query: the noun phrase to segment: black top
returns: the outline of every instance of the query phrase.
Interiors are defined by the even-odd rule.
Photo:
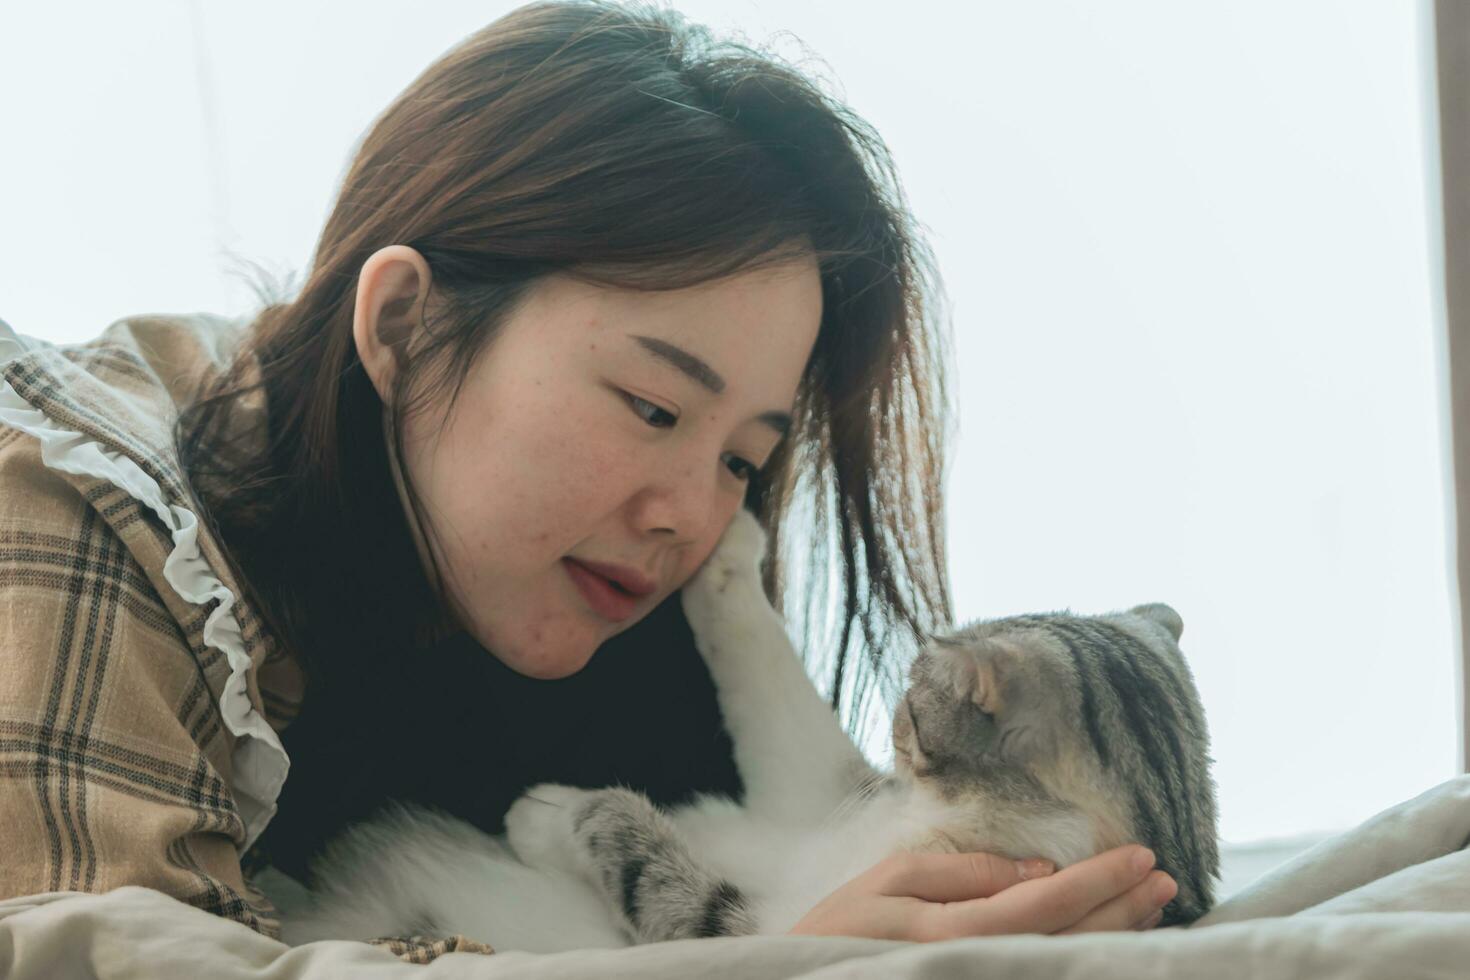
[[[676,804],[701,791],[741,798],[743,791],[709,674],[696,648],[677,591],[637,624],[605,643],[579,673],[560,680],[537,680],[515,673],[462,632],[437,647],[364,672],[353,690],[308,699],[296,720],[282,734],[292,766],[279,800],[279,811],[262,836],[252,864],[267,860],[289,874],[306,881],[309,861],[335,835],[394,799],[432,805],[492,833],[502,832],[504,813],[525,788],[544,781],[594,788],[617,784],[643,790],[657,803]]]

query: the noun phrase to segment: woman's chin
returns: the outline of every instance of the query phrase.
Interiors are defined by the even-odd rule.
[[[545,639],[536,640],[528,638],[518,643],[504,637],[498,641],[488,638],[480,638],[481,645],[507,667],[523,676],[539,680],[559,680],[575,674],[585,667],[605,639],[590,630],[584,635],[577,631],[549,642]]]
[[[502,662],[518,673],[537,680],[559,680],[576,674],[589,662],[596,649],[595,645],[586,650],[538,651],[522,657],[502,657]]]

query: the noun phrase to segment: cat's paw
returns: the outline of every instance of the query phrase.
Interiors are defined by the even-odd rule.
[[[575,872],[582,870],[581,850],[576,839],[577,816],[597,791],[547,783],[533,786],[511,805],[505,817],[507,842],[521,862],[531,867],[554,868]]]
[[[737,511],[711,554],[685,588],[706,592],[722,592],[733,582],[743,580],[759,582],[761,565],[767,545],[766,533],[755,516],[741,506]]]
[[[738,510],[711,554],[680,592],[685,611],[697,633],[700,625],[718,621],[722,610],[728,605],[732,587],[744,583],[751,587],[743,591],[764,598],[760,569],[767,543],[765,531],[754,516],[742,507]]]

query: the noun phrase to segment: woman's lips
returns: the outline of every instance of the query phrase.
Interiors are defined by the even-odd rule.
[[[571,558],[563,558],[562,562],[573,583],[594,612],[613,622],[620,622],[631,617],[638,605],[639,598],[624,591],[602,576],[597,574]]]

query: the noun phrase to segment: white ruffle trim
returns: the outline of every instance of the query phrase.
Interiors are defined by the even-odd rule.
[[[183,600],[203,607],[212,598],[220,601],[207,618],[203,630],[204,644],[225,654],[230,670],[218,707],[225,726],[237,739],[233,755],[233,797],[246,828],[244,847],[249,848],[275,814],[277,800],[290,763],[277,734],[248,698],[247,677],[252,666],[238,622],[232,612],[236,597],[214,573],[198,547],[199,520],[191,510],[166,503],[160,485],[127,456],[109,449],[90,437],[61,426],[23,399],[8,382],[0,380],[0,422],[28,433],[40,440],[44,465],[61,472],[104,479],[148,506],[170,530],[175,547],[164,563],[163,576]],[[0,366],[42,343],[17,334],[0,319]]]

